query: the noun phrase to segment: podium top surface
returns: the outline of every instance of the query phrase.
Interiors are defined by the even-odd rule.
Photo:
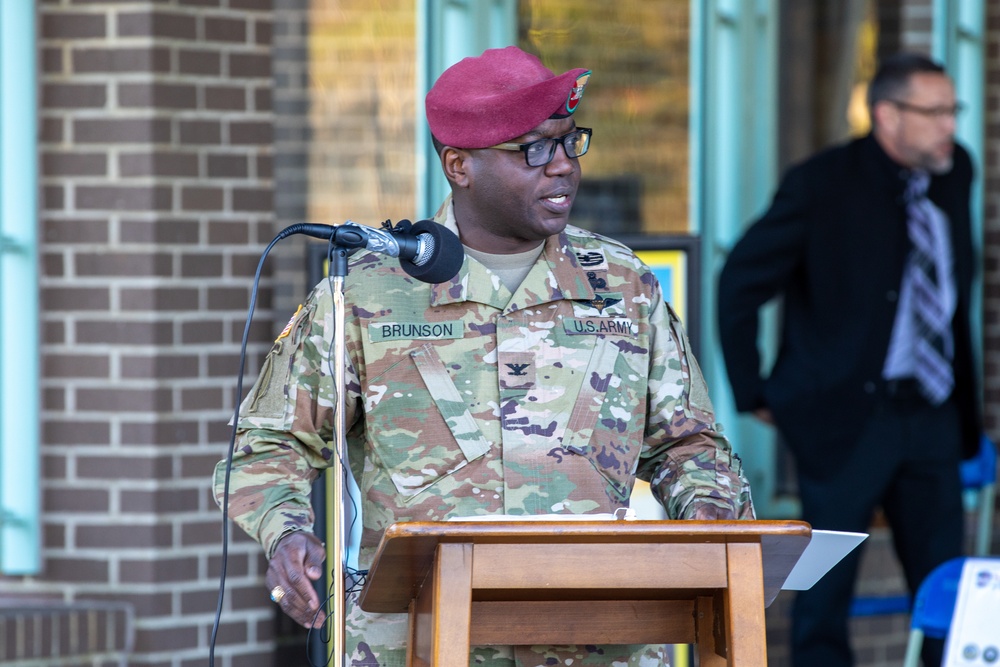
[[[525,553],[540,546],[552,555],[553,563],[559,559],[555,552],[561,547],[580,549],[587,545],[606,545],[604,549],[622,547],[622,554],[638,554],[641,549],[659,549],[659,555],[672,552],[668,545],[719,545],[720,550],[731,543],[759,543],[761,547],[765,600],[769,604],[776,596],[787,576],[811,539],[811,527],[807,523],[796,521],[629,521],[622,520],[560,521],[510,520],[506,521],[455,521],[398,523],[387,528],[380,543],[359,601],[362,608],[368,611],[404,612],[432,566],[438,544],[470,543],[475,548],[481,545],[506,545],[515,549],[523,546]],[[676,547],[678,553],[691,554],[690,547]]]
[[[530,516],[524,520],[484,521],[469,520],[438,522],[408,522],[391,524],[383,534],[376,556],[400,547],[400,542],[471,542],[476,544],[499,543],[588,543],[701,542],[710,543],[759,542],[777,539],[804,538],[803,548],[811,536],[811,527],[807,523],[799,521],[763,521],[621,520],[567,521],[531,520]]]

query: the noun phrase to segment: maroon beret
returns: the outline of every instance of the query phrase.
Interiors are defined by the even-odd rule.
[[[568,117],[576,110],[591,72],[582,68],[572,69],[558,76],[544,66],[538,58],[514,46],[499,49],[488,49],[480,56],[466,58],[450,67],[441,75],[428,93],[425,101],[426,115],[432,134],[445,145],[460,148],[484,148],[508,141],[530,131],[547,119]]]

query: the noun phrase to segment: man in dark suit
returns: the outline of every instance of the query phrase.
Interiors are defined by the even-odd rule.
[[[884,61],[868,89],[872,128],[870,135],[823,151],[787,172],[768,210],[733,248],[720,277],[718,305],[721,342],[737,408],[777,427],[795,457],[803,519],[818,529],[866,532],[877,507],[881,506],[893,531],[894,544],[911,592],[937,564],[962,554],[963,531],[959,460],[975,453],[981,431],[969,316],[973,264],[969,200],[973,174],[969,154],[953,140],[958,109],[953,83],[939,65],[920,55],[900,54]],[[793,616],[793,664],[797,667],[851,666],[847,616],[860,556],[856,551],[810,589],[797,595]],[[759,307],[776,295],[784,298],[780,350],[770,375],[762,377],[757,341]],[[940,643],[924,652],[925,665],[941,648]]]

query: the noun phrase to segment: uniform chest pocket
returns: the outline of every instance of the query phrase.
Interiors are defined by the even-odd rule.
[[[565,450],[586,457],[593,467],[604,479],[613,495],[620,501],[627,500],[630,495],[639,453],[641,449],[646,410],[645,397],[646,378],[631,366],[614,339],[602,336],[596,339],[594,349],[575,408],[570,415],[562,445]]]
[[[366,418],[368,438],[400,496],[408,502],[437,481],[482,456],[489,450],[489,444],[483,436],[433,345],[424,344],[371,380],[366,389]]]

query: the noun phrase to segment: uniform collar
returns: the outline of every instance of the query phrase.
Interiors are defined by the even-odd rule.
[[[563,232],[546,238],[543,252],[512,298],[509,292],[478,262],[466,256],[457,275],[448,282],[431,285],[431,305],[435,306],[471,301],[491,305],[499,309],[513,310],[552,301],[567,299],[595,299],[595,294],[578,259],[567,234]],[[434,216],[434,220],[457,234],[459,230],[455,219],[453,202],[450,194]]]

